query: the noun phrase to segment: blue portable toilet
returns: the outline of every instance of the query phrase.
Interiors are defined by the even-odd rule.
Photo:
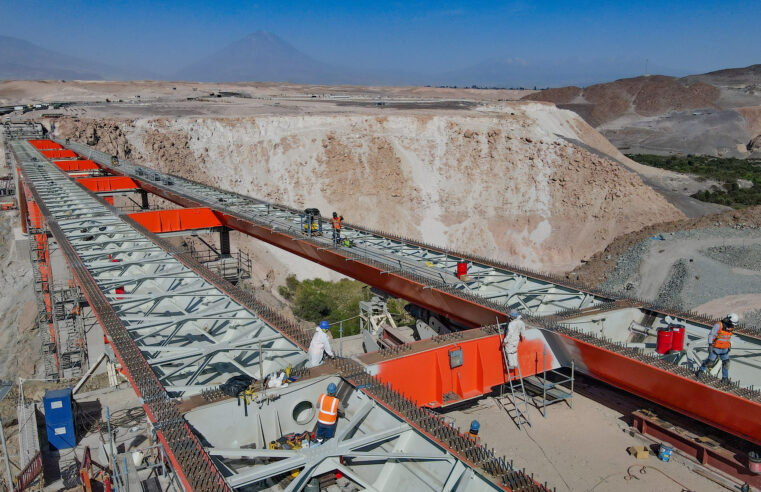
[[[51,448],[59,450],[64,449],[68,449],[76,446],[72,394],[72,388],[66,388],[55,390],[47,390],[43,398],[47,437]]]

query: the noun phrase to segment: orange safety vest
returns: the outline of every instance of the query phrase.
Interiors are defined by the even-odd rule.
[[[722,322],[719,322],[720,325],[719,330],[715,338],[713,343],[713,347],[719,349],[726,349],[730,348],[731,344],[730,339],[731,341],[732,331],[726,330]]]
[[[318,403],[319,409],[318,418],[318,422],[327,425],[331,425],[335,424],[337,420],[338,398],[322,394],[319,398]]]
[[[331,218],[331,221],[333,229],[340,230],[341,228],[341,218],[339,217],[334,217],[336,218]]]

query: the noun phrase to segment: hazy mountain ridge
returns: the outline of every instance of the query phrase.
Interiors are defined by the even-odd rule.
[[[91,80],[99,80],[110,79],[114,80],[147,78],[154,75],[147,71],[134,69],[125,69],[72,56],[44,48],[30,42],[21,39],[0,35],[0,79],[37,80],[66,79]]]
[[[266,31],[256,31],[173,73],[152,74],[144,70],[113,67],[54,52],[19,39],[0,36],[0,79],[91,79],[131,80],[140,79],[209,81],[218,82],[259,81],[317,84],[400,85],[518,87],[543,87],[568,84],[581,85],[639,74],[646,67],[645,61],[637,58],[538,60],[529,60],[518,57],[506,57],[487,59],[464,68],[454,69],[441,73],[424,73],[411,70],[387,69],[357,69],[341,63],[329,63],[306,54],[274,34]],[[651,66],[653,70],[675,73],[673,69]]]

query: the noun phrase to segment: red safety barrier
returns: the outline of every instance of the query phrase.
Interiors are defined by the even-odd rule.
[[[65,147],[53,141],[49,140],[37,140],[29,140],[28,142],[38,150],[43,150],[62,149]]]
[[[71,160],[69,161],[52,161],[55,165],[65,172],[75,172],[97,170],[101,168],[92,160]]]
[[[78,157],[75,152],[67,149],[59,149],[55,150],[43,150],[39,152],[46,157],[51,159],[70,158],[74,158]]]
[[[138,184],[130,178],[121,176],[107,176],[103,177],[95,177],[79,178],[75,180],[83,185],[89,190],[93,192],[108,192],[130,190],[135,190],[139,189]]]
[[[222,227],[222,223],[210,208],[189,208],[187,209],[169,210],[142,212],[129,214],[129,217],[136,221],[151,232],[156,233],[163,233]]]

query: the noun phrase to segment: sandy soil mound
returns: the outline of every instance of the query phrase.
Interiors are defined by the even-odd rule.
[[[567,87],[543,91],[528,95],[523,99],[554,102],[560,106],[574,102],[577,107],[588,105],[584,119],[594,126],[599,126],[630,113],[642,116],[653,116],[672,111],[682,111],[687,109],[713,107],[719,95],[719,88],[700,82],[685,84],[675,77],[657,76],[644,76],[635,78],[623,79],[608,83],[593,85],[583,89],[576,87]]]
[[[516,103],[482,116],[420,115],[352,116],[307,115],[294,117],[140,119],[129,121],[62,120],[57,123],[57,134],[93,143],[96,147],[214,185],[298,207],[315,206],[325,211],[339,210],[347,220],[471,252],[554,272],[568,270],[612,241],[616,236],[656,223],[684,217],[635,175],[604,155],[616,150],[572,112],[561,111],[548,104]]]

